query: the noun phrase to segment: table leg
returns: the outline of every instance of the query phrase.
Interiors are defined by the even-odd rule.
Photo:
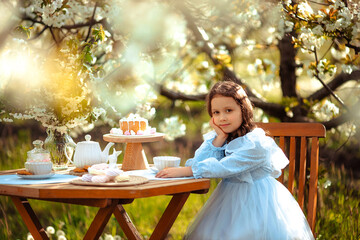
[[[49,238],[46,233],[44,228],[41,225],[35,213],[31,207],[27,199],[13,196],[11,198],[18,211],[27,227],[29,231],[35,239],[44,239],[48,240]]]
[[[114,211],[114,214],[124,233],[129,240],[139,240],[143,239],[141,235],[137,230],[127,213],[121,204],[118,204]]]
[[[118,200],[113,200],[110,206],[102,208],[100,208],[89,228],[84,238],[84,240],[93,240],[98,239],[101,235],[113,212],[115,208],[118,203]]]
[[[141,143],[127,143],[126,145],[123,162],[122,163],[122,170],[126,171],[135,170],[146,169],[148,168],[148,164],[144,150]]]
[[[172,198],[161,218],[150,238],[150,240],[156,240],[165,239],[172,226],[190,194],[191,193],[182,193],[180,194],[174,194]]]

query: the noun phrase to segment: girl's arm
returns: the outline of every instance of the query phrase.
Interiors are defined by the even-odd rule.
[[[225,146],[219,147],[215,147],[212,142],[215,138],[215,133],[213,132],[206,136],[205,134],[205,140],[202,144],[195,152],[194,157],[187,160],[185,164],[185,166],[191,166],[195,163],[212,157],[218,159],[218,160],[222,159],[225,155]]]
[[[183,177],[188,177],[193,176],[192,170],[191,167],[181,167],[179,168],[174,167],[170,168],[166,168],[161,171],[157,173],[155,177],[162,178],[166,178]]]
[[[225,155],[224,152],[226,145],[225,143],[228,135],[224,133],[214,122],[212,117],[209,123],[214,129],[215,130],[203,136],[205,140],[200,147],[196,150],[195,155],[193,158],[188,159],[185,165],[186,166],[191,166],[196,162],[198,162],[212,157],[217,159],[218,160],[222,159]]]
[[[209,123],[214,129],[217,137],[205,140],[203,144],[199,147],[195,153],[194,158],[190,159],[186,162],[185,167],[177,168],[167,168],[157,173],[156,177],[162,178],[179,177],[184,177],[193,176],[193,174],[191,166],[196,162],[204,160],[208,158],[213,158],[219,160],[224,157],[224,145],[228,136],[228,135],[219,128],[214,122],[212,117]]]
[[[220,161],[214,158],[208,158],[193,164],[192,167],[193,174],[195,178],[222,178],[231,177],[243,173],[248,173],[261,168],[261,171],[265,171],[273,175],[275,170],[285,167],[288,163],[287,157],[285,156],[283,152],[271,138],[267,137],[263,133],[263,137],[257,137],[251,140],[247,137],[240,139],[236,142],[231,143],[226,150],[231,151],[228,155],[220,160]],[[281,165],[276,166],[276,162]]]

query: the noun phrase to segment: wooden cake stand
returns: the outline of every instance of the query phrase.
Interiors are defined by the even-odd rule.
[[[126,171],[135,170],[148,169],[148,164],[144,150],[141,143],[148,142],[153,142],[163,140],[165,134],[161,133],[156,133],[152,135],[121,135],[107,134],[103,135],[104,141],[116,143],[126,143],[126,146],[122,166],[122,170]]]

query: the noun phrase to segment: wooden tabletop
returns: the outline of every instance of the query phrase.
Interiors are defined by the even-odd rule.
[[[134,239],[138,240],[143,239],[141,235],[137,230],[122,205],[131,203],[137,198],[151,197],[162,195],[172,195],[171,199],[150,237],[150,240],[164,240],[185,203],[191,193],[207,193],[210,186],[210,179],[186,179],[182,180],[152,180],[140,185],[126,186],[108,187],[88,186],[78,185],[67,183],[20,185],[12,185],[0,184],[0,195],[10,196],[29,231],[36,239],[50,240],[27,199],[29,198],[48,201],[82,205],[95,207],[99,208],[98,212],[92,222],[84,237],[85,240],[90,240],[98,239],[101,235],[112,214],[114,215],[128,239]],[[10,170],[6,171],[0,171],[0,175],[9,174],[15,174],[17,170]]]
[[[130,199],[148,197],[163,195],[169,195],[186,192],[198,192],[207,191],[210,186],[210,179],[185,179],[183,180],[151,180],[145,184],[131,186],[111,187],[86,186],[76,185],[69,183],[40,184],[36,185],[12,185],[0,184],[0,195],[15,196],[39,199],[54,199],[58,198],[65,199],[111,199]],[[10,170],[6,171],[0,171],[0,175],[7,174],[15,174],[17,170]]]

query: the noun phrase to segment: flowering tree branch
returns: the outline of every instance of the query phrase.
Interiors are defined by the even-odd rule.
[[[96,1],[93,12],[90,22],[90,23],[88,27],[88,31],[87,35],[85,39],[85,41],[86,43],[90,35],[92,27],[95,22],[95,18],[93,17],[95,17],[95,13],[97,8],[97,4],[98,4]]]
[[[358,110],[360,107],[360,101],[357,102],[348,109],[350,110],[328,121],[322,123],[325,127],[328,130],[336,127],[350,121],[356,120],[360,118],[360,115]]]
[[[347,82],[353,80],[359,81],[360,79],[360,70],[356,70],[349,74],[343,72],[335,76],[331,81],[327,83],[328,88],[332,90],[333,91]],[[310,95],[306,98],[309,101],[316,101],[321,100],[329,96],[330,94],[328,90],[323,87]]]
[[[198,94],[194,95],[186,94],[179,92],[172,91],[168,89],[161,85],[157,85],[157,89],[158,88],[161,95],[166,97],[169,99],[174,101],[174,100],[193,101],[204,101],[206,96],[206,94]]]
[[[56,52],[63,67],[75,70],[68,77],[69,82],[81,82],[84,91],[89,89],[86,103],[103,105],[114,110],[114,115],[136,109],[138,102],[133,100],[134,106],[116,106],[119,96],[141,94],[140,101],[148,101],[147,104],[153,104],[149,96],[159,94],[174,102],[178,100],[187,101],[204,101],[206,96],[205,92],[215,80],[230,80],[242,85],[255,106],[267,113],[259,117],[274,117],[282,121],[323,121],[329,126],[333,127],[353,116],[340,109],[347,109],[341,98],[349,105],[350,99],[334,93],[343,84],[351,80],[360,80],[357,55],[360,49],[356,44],[360,35],[359,26],[356,20],[358,15],[352,14],[344,1],[328,1],[324,6],[313,1],[282,1],[283,10],[281,13],[281,5],[264,3],[259,0],[234,2],[229,2],[223,7],[216,1],[208,1],[205,8],[190,1],[155,1],[156,9],[144,11],[154,4],[147,1],[127,1],[101,2],[93,1],[19,1],[21,12],[16,14],[19,19],[20,29],[27,34],[19,37],[26,41],[14,39],[8,44],[26,44],[36,52],[45,53],[45,58]],[[324,85],[321,89],[314,91],[304,98],[299,88],[299,80],[314,81],[299,70],[311,70],[313,74]],[[5,31],[0,37],[0,48],[10,31],[3,28],[0,31]],[[321,58],[315,55],[316,62],[308,64],[309,55],[317,54],[316,48]],[[329,81],[322,81],[327,73],[339,74]],[[42,51],[33,47],[42,44],[52,51]],[[280,96],[274,96],[274,90],[279,88],[278,81],[280,80]],[[318,4],[312,10],[308,3]],[[83,104],[82,98],[77,98],[79,106]],[[75,110],[69,104],[67,111]],[[332,104],[333,99],[338,99],[338,103]],[[257,93],[259,85],[262,96]],[[200,93],[193,94],[197,87]],[[55,75],[58,71],[49,69]],[[78,73],[85,74],[80,79]],[[325,121],[336,116],[333,121]],[[248,79],[259,82],[250,83]],[[33,40],[35,44],[27,44]],[[320,8],[319,13],[313,12]],[[324,106],[330,107],[329,112]],[[48,36],[52,37],[49,43]],[[327,59],[331,55],[335,57]]]
[[[282,120],[286,115],[286,114],[282,105],[274,103],[269,103],[262,100],[255,95],[249,86],[244,83],[241,79],[236,76],[235,72],[228,67],[223,65],[223,78],[226,80],[230,80],[238,83],[242,85],[245,89],[249,97],[255,106],[260,108],[271,115],[278,117]],[[218,59],[214,57],[214,52],[213,45],[210,41],[205,39],[203,35],[200,31],[198,26],[196,25],[195,20],[191,15],[189,9],[187,9],[185,5],[177,3],[181,12],[184,16],[187,21],[187,26],[191,31],[194,35],[195,41],[203,43],[201,50],[210,58],[214,65],[220,65],[221,63]],[[172,91],[165,91],[163,87],[163,93],[165,93],[173,99],[177,96],[181,96],[185,100],[201,99],[205,97],[201,96],[189,96],[182,94],[176,93],[168,94]]]

